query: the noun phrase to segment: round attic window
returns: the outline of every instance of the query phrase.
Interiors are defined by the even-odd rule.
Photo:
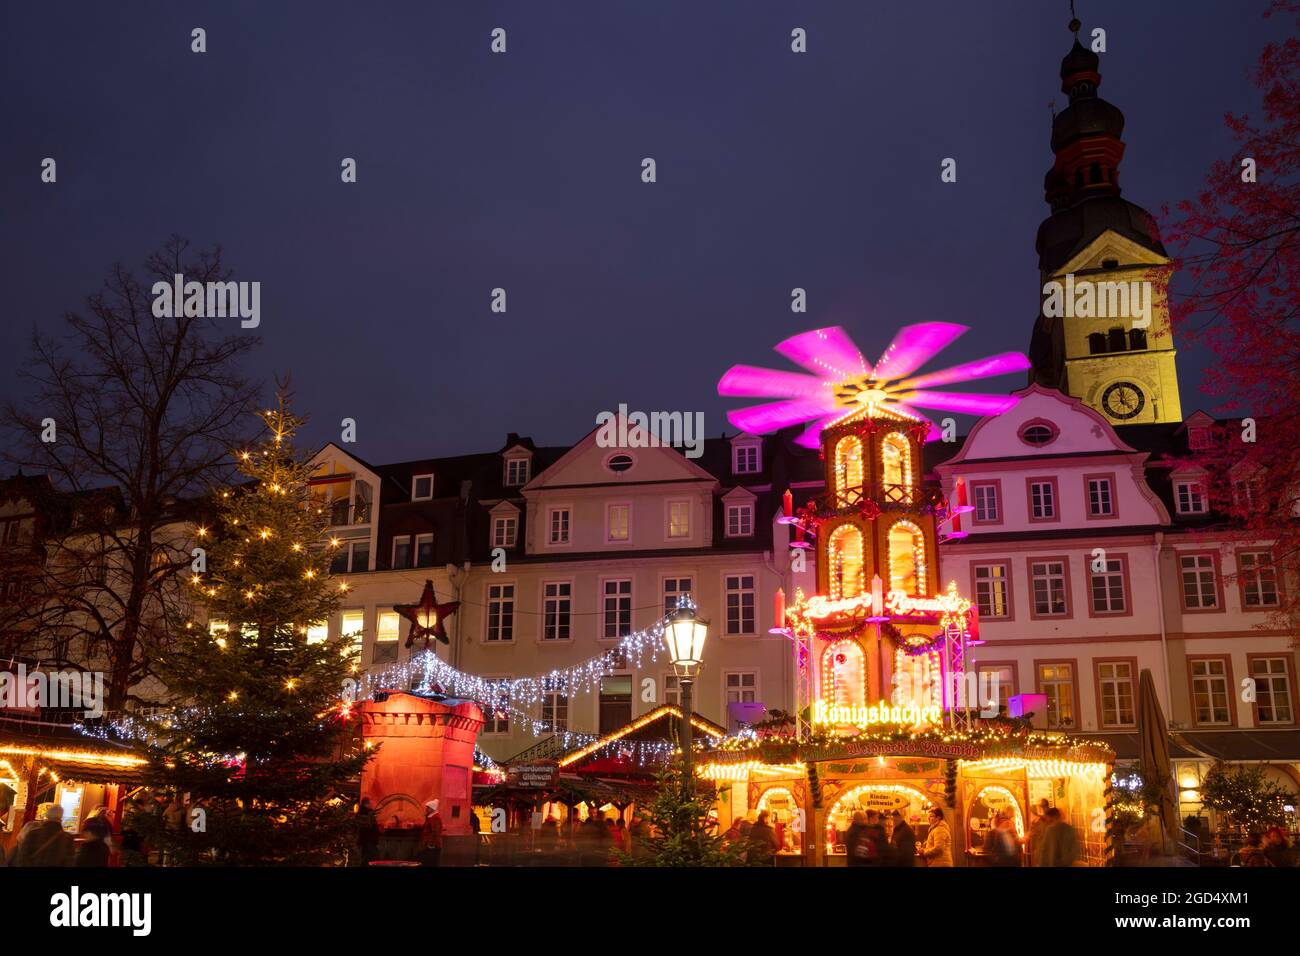
[[[1025,443],[1032,446],[1039,447],[1046,445],[1054,441],[1058,434],[1058,430],[1055,425],[1044,420],[1039,419],[1028,422],[1019,430],[1019,438]]]
[[[632,468],[634,464],[634,460],[631,456],[624,454],[617,454],[606,460],[606,467],[611,471],[617,473],[625,472]]]

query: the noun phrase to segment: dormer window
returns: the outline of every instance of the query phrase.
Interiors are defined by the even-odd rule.
[[[434,475],[421,475],[415,476],[412,480],[411,495],[411,501],[421,501],[433,499],[433,487]]]
[[[529,482],[530,474],[530,459],[525,457],[506,458],[504,484],[508,487],[521,487]]]
[[[1190,428],[1188,434],[1188,438],[1189,448],[1193,450],[1204,450],[1210,448],[1212,443],[1210,429],[1206,427]]]
[[[760,472],[762,468],[761,455],[761,442],[755,442],[739,443],[733,444],[733,474],[754,474]]]
[[[1175,482],[1175,494],[1176,512],[1180,515],[1193,515],[1206,513],[1207,505],[1202,484],[1194,479]]]

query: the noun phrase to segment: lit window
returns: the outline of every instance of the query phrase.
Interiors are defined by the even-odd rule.
[[[625,542],[629,540],[630,534],[630,506],[626,504],[609,505],[607,511],[608,523],[607,540],[613,542]]]
[[[1047,719],[1049,726],[1056,728],[1068,728],[1074,725],[1073,707],[1074,693],[1073,665],[1065,663],[1039,665],[1039,691],[1047,697]]]
[[[341,634],[345,639],[350,639],[355,650],[360,651],[362,647],[364,638],[364,610],[344,610],[341,616]]]
[[[324,643],[328,638],[328,623],[320,623],[307,627],[306,640],[308,644]]]
[[[881,450],[882,485],[881,494],[887,502],[909,502],[912,496],[911,455],[910,445],[906,437],[899,433],[890,433],[882,439]]]
[[[753,507],[750,503],[740,505],[727,505],[727,537],[749,536],[753,534]]]
[[[863,448],[861,441],[856,436],[846,436],[837,443],[835,451],[835,465],[836,493],[840,507],[850,506],[861,501],[864,493],[864,471]]]
[[[690,503],[686,501],[674,501],[669,503],[669,530],[668,537],[673,538],[685,538],[691,535],[690,523]]]
[[[996,564],[974,566],[975,590],[976,603],[979,615],[983,618],[1004,618],[1009,616],[1009,578],[1007,566],[1001,563]]]
[[[386,644],[399,642],[400,636],[400,617],[396,611],[382,611],[378,613],[376,639],[377,643]]]

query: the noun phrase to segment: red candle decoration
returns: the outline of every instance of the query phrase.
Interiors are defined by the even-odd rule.
[[[778,588],[775,593],[774,598],[774,627],[782,629],[785,625],[785,597],[783,588]]]
[[[788,487],[783,494],[783,513],[785,517],[791,517],[793,514],[793,499],[791,491]]]

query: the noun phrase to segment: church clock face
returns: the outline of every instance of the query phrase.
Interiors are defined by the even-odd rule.
[[[1141,413],[1145,405],[1145,397],[1141,387],[1125,380],[1109,385],[1102,394],[1102,405],[1105,411],[1111,418],[1122,421],[1134,418]]]

